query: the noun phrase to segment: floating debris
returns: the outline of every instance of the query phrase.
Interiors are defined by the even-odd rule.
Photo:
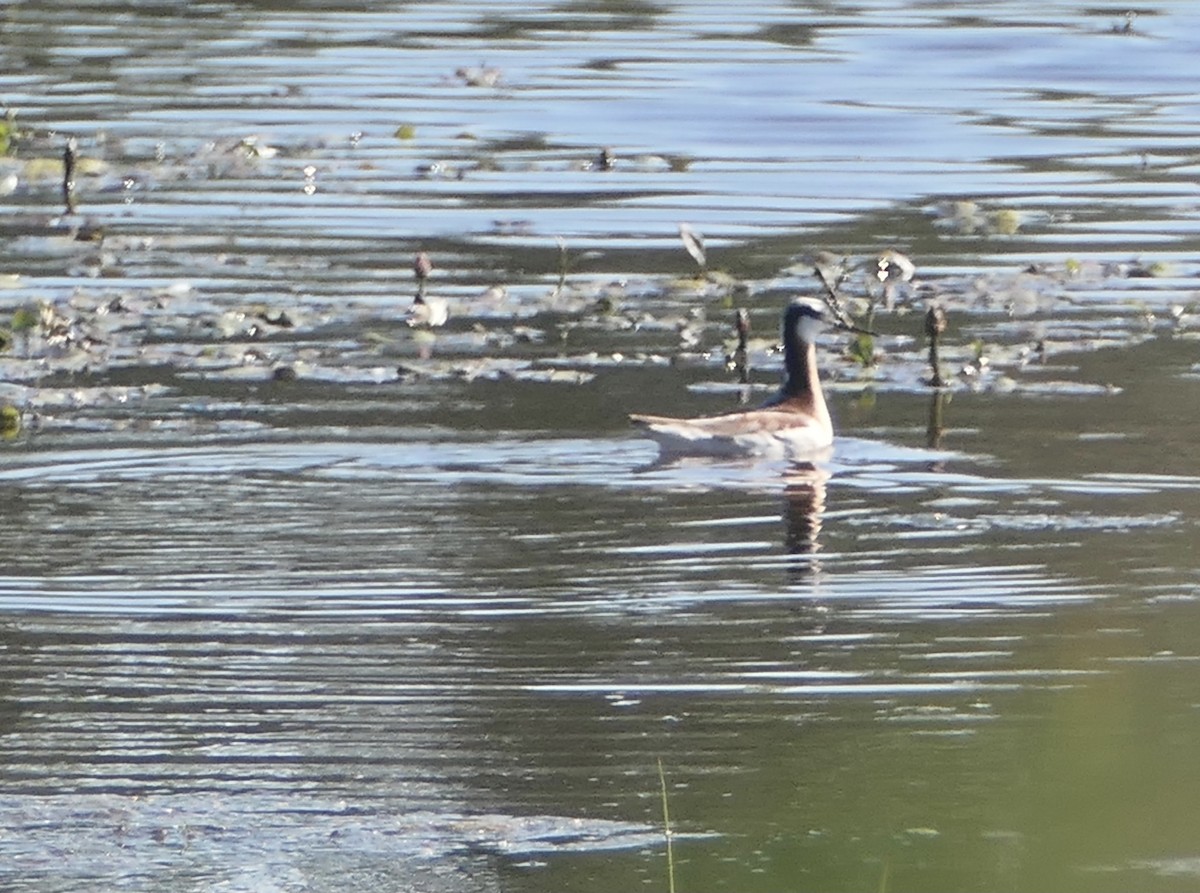
[[[499,85],[504,77],[500,69],[483,65],[472,67],[458,67],[455,72],[455,77],[465,85],[475,87],[493,88]]]
[[[421,179],[432,180],[461,180],[465,178],[466,174],[465,170],[449,162],[438,160],[425,164],[419,165],[416,169],[416,176]]]
[[[1138,10],[1126,10],[1124,17],[1124,21],[1118,24],[1113,24],[1110,29],[1112,34],[1127,35],[1133,35],[1138,33],[1135,27],[1135,22],[1138,15]]]
[[[240,146],[246,157],[256,159],[272,159],[278,156],[279,152],[279,148],[269,145],[256,135],[250,135],[243,138],[240,142]]]

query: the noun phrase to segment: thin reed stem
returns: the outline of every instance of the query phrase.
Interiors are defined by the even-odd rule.
[[[667,789],[661,757],[657,761],[661,792],[664,834],[666,845],[666,850],[668,874],[668,893],[675,893],[675,879],[673,849],[673,834],[670,824]]]

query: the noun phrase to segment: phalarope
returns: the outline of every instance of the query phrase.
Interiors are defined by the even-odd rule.
[[[833,445],[833,428],[818,375],[815,345],[816,336],[827,323],[838,324],[827,317],[825,305],[816,299],[797,298],[787,308],[783,317],[784,379],[779,393],[762,407],[690,419],[634,414],[629,417],[633,423],[645,429],[659,444],[662,452],[713,455],[766,455],[793,458],[811,457]]]

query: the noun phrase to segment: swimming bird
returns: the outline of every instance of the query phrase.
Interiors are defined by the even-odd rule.
[[[418,282],[418,289],[412,305],[406,317],[407,324],[411,327],[440,327],[448,321],[448,303],[443,299],[426,297],[426,283],[434,267],[427,253],[421,250],[414,259],[413,270]]]
[[[779,393],[761,407],[690,419],[634,414],[629,417],[633,423],[645,429],[659,444],[663,453],[700,454],[714,456],[763,455],[794,458],[811,457],[832,445],[833,428],[820,383],[816,359],[815,338],[826,324],[850,328],[830,319],[822,301],[798,297],[785,309],[782,330],[784,349],[784,379]]]

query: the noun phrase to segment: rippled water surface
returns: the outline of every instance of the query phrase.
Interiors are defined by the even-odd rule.
[[[559,891],[668,889],[659,760],[666,786],[678,891],[1191,891],[1200,877],[1198,613],[1196,359],[1200,19],[1187,3],[1140,8],[995,2],[974,7],[880,0],[853,5],[670,3],[6,3],[0,10],[0,101],[9,111],[0,158],[0,531],[0,883],[5,889]],[[778,313],[793,293],[821,294],[813,260],[835,273],[846,308],[878,332],[871,343],[830,333],[819,352],[839,435],[832,456],[802,467],[767,461],[665,460],[627,425],[627,412],[710,413],[763,399],[779,378]],[[947,311],[939,392],[930,389],[923,318],[932,304]],[[420,251],[432,258],[427,306],[449,308],[445,326],[411,326]],[[727,369],[735,308],[751,317],[748,380]],[[876,277],[889,249],[916,263],[912,281]],[[704,235],[704,268],[684,249],[679,224]],[[72,209],[62,186],[67,138],[76,140]]]

